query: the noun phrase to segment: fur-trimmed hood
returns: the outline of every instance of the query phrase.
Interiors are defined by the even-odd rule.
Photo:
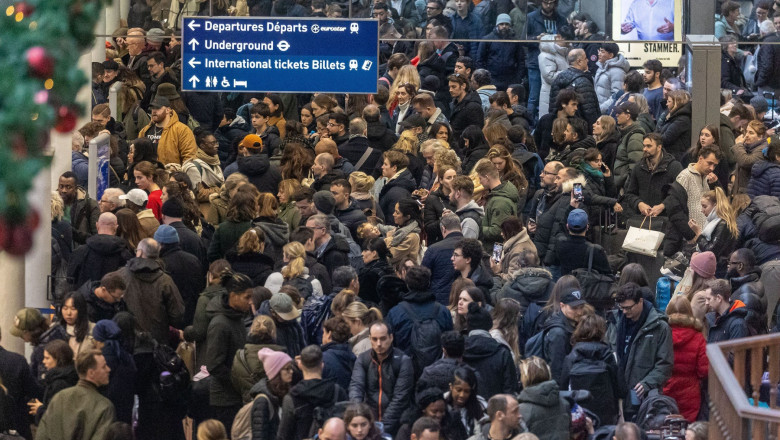
[[[563,182],[562,187],[562,193],[570,193],[573,189],[574,183],[580,183],[584,189],[587,184],[585,177],[580,173],[576,178]]]

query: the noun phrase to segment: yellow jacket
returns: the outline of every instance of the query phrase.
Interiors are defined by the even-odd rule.
[[[157,147],[158,159],[162,164],[176,163],[181,165],[188,161],[196,158],[197,152],[197,145],[193,134],[187,125],[179,121],[177,113],[172,109],[168,125],[164,127]],[[144,137],[154,122],[151,122],[140,131],[138,137]]]

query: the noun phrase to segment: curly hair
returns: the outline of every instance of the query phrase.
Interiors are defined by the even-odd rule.
[[[297,143],[292,143],[285,147],[280,160],[280,168],[283,179],[294,179],[300,181],[306,176],[306,171],[309,170],[314,163],[314,157],[311,151],[307,149],[302,145]]]

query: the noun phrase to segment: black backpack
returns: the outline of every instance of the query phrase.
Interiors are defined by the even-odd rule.
[[[311,344],[316,344],[320,342],[317,337],[319,328],[321,330],[323,322],[331,316],[331,312],[330,308],[333,298],[329,295],[324,295],[312,299],[304,305],[300,323],[304,332],[304,337],[307,342]]]
[[[544,323],[548,315],[543,313],[544,303],[531,302],[525,312],[519,325],[519,338],[518,345],[522,353],[525,357],[530,356],[525,353],[526,344],[537,334],[541,332]]]
[[[592,269],[594,251],[597,245],[589,244],[589,252],[587,269],[582,268],[573,270],[571,274],[579,281],[583,298],[598,311],[605,311],[611,309],[613,305],[613,301],[611,293],[615,279],[613,275],[609,274],[602,274]]]
[[[353,402],[349,401],[337,401],[341,386],[335,385],[333,396],[333,399],[330,405],[315,407],[312,413],[312,422],[309,431],[309,438],[313,438],[317,434],[319,429],[324,426],[326,421],[331,418],[342,418],[346,409]]]
[[[153,381],[153,385],[159,397],[163,402],[183,404],[187,402],[189,396],[190,384],[190,374],[184,362],[174,349],[166,345],[157,343],[154,348],[153,353],[153,361],[157,376]]]
[[[642,402],[636,415],[635,422],[639,427],[646,431],[651,430],[660,430],[663,426],[666,416],[674,414],[679,414],[679,409],[675,400],[671,397],[661,394],[658,389],[652,389]]]
[[[431,316],[422,318],[416,313],[409,302],[404,301],[399,304],[407,314],[411,321],[412,325],[412,329],[410,333],[410,356],[412,359],[416,378],[420,376],[424,368],[432,364],[442,356],[441,341],[441,328],[435,319],[442,305],[434,301],[434,308]]]
[[[745,211],[751,218],[756,227],[758,238],[765,243],[775,243],[780,241],[780,202],[777,197],[764,195],[755,197],[750,205]]]
[[[574,390],[587,390],[592,395],[578,404],[597,415],[602,424],[615,424],[619,411],[617,399],[611,399],[615,394],[615,387],[607,363],[600,359],[581,359],[571,365],[569,373],[569,389]]]

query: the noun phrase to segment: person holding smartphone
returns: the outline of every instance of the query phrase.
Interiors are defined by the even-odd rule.
[[[586,150],[582,161],[578,167],[585,178],[587,191],[589,192],[590,198],[588,205],[590,215],[589,216],[590,224],[597,225],[604,223],[600,220],[604,217],[603,213],[611,210],[616,213],[620,213],[623,209],[617,200],[618,192],[614,182],[614,178],[610,169],[603,161],[601,152],[596,148],[590,148]]]

